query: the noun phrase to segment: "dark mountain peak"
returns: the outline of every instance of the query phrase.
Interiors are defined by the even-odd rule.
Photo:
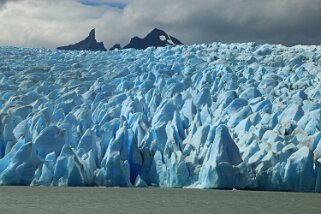
[[[120,44],[116,44],[109,49],[110,51],[111,49],[111,51],[116,49],[120,49],[118,50],[122,49]]]
[[[136,41],[142,39],[137,36],[133,36],[135,37],[131,38],[131,41]]]
[[[174,37],[170,36],[164,31],[160,29],[156,28],[154,28],[150,33],[149,32],[145,38],[140,38],[136,36],[131,39],[129,44],[124,47],[124,49],[128,48],[141,49],[145,49],[149,47],[163,47],[169,45],[180,45],[182,44],[179,40]]]
[[[174,37],[169,35],[164,31],[160,29],[156,28],[155,27],[152,31],[147,34],[144,38],[140,38],[136,36],[132,38],[131,39],[129,44],[125,46],[124,45],[124,49],[130,48],[137,49],[145,49],[149,47],[164,47],[170,45],[180,45],[182,44],[179,40]],[[92,29],[87,37],[83,40],[77,43],[70,45],[59,47],[56,49],[63,50],[81,50],[102,51],[106,51],[103,42],[97,42],[96,38],[95,37],[95,29]],[[120,45],[119,44],[115,44],[114,46],[110,48],[110,50],[121,49],[122,49]]]
[[[162,30],[157,28],[155,28],[148,34],[163,34],[166,33]]]
[[[63,50],[82,50],[101,51],[106,51],[103,42],[97,42],[96,38],[95,37],[95,29],[92,29],[87,37],[83,40],[75,44],[70,45],[66,46],[59,47],[56,49]]]
[[[166,36],[165,37],[167,36],[169,39],[169,37],[166,32],[157,28],[154,28],[150,33],[149,32],[145,38],[149,38],[153,37],[158,38],[162,36]]]
[[[89,34],[89,38],[93,40],[97,40],[95,38],[95,28],[91,30]]]

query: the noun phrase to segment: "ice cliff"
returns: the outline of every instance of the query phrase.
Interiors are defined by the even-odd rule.
[[[234,44],[213,43],[208,45],[172,46],[142,50],[129,49],[104,52],[79,51],[71,52],[5,47],[0,48],[0,185],[100,186],[143,187],[149,186],[172,187],[212,188],[300,191],[321,192],[321,46],[305,46],[285,47],[280,45]]]

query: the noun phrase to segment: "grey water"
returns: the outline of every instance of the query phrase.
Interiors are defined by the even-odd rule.
[[[221,213],[225,214],[234,213],[244,213],[248,214],[253,213],[270,213],[274,214],[281,213],[321,213],[321,194],[309,193],[271,192],[218,190],[173,189],[165,189],[151,188],[141,189],[127,188],[65,187],[0,187],[0,214],[20,213],[29,214],[53,214],[110,213],[142,214],[146,213],[161,214],[173,213],[178,214],[186,214],[193,213],[202,214]]]

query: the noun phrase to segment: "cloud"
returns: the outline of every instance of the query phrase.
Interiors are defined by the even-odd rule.
[[[105,6],[114,8],[123,9],[127,6],[130,1],[131,0],[124,0],[120,1],[114,0],[79,0],[77,1],[85,5],[90,6]]]
[[[8,1],[9,0],[0,0],[0,7],[4,6]]]
[[[216,41],[229,42],[240,42],[255,41],[261,43],[280,43],[288,45],[299,44],[321,44],[321,0],[270,0],[266,1],[250,0],[204,0],[200,1],[190,0],[120,0],[55,0],[23,0],[7,4],[0,12],[0,31],[3,32],[0,38],[0,45],[8,45],[51,48],[76,42],[84,38],[91,28],[96,28],[97,40],[103,40],[107,48],[116,43],[126,44],[132,36],[137,35],[142,37],[155,27],[163,29],[186,44],[199,43],[208,43]],[[4,5],[4,1],[0,1],[0,5]],[[117,4],[125,5],[117,8]]]
[[[106,9],[98,7],[87,7],[74,1],[57,0],[53,1],[47,0],[25,0],[20,2],[9,4],[0,12],[0,29],[2,33],[0,40],[0,44],[5,45],[9,45],[29,47],[43,47],[54,48],[58,45],[74,42],[83,38],[95,24],[97,22],[98,23],[100,19],[106,11]]]
[[[20,0],[0,0],[0,9],[6,6],[7,3],[16,2]]]
[[[321,40],[321,4],[321,0],[270,0],[266,1],[250,0],[217,0],[199,1],[196,3],[192,0],[162,1],[151,0],[145,1],[136,1],[128,10],[135,11],[135,14],[141,14],[138,19],[133,20],[146,25],[157,25],[167,29],[187,43],[220,41],[227,42],[238,42],[251,41],[290,44],[303,43],[316,43],[320,44]]]

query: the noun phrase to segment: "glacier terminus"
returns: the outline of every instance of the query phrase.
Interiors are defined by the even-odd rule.
[[[214,43],[210,44],[171,46],[141,50],[128,49],[103,52],[50,50],[7,47],[0,47],[0,185],[89,186],[213,188],[317,192],[321,192],[321,46],[300,46],[286,47],[281,45],[248,43],[233,44]]]

